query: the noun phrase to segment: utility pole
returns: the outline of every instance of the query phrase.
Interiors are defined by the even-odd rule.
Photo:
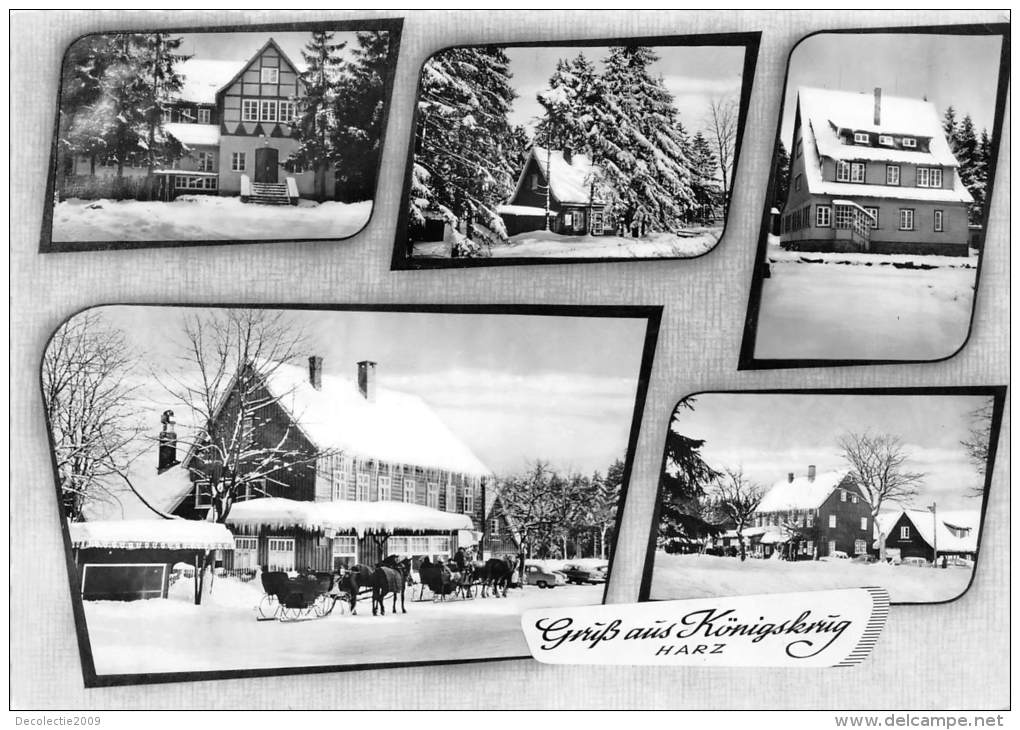
[[[938,567],[937,562],[938,557],[937,554],[937,521],[936,504],[933,500],[932,504],[929,508],[933,515],[933,567]]]

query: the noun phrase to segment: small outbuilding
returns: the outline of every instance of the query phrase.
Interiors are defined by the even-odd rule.
[[[201,521],[178,519],[167,520],[138,519],[71,523],[69,527],[72,553],[76,565],[82,600],[112,600],[127,601],[152,598],[166,598],[174,565],[181,562],[196,566],[196,604],[198,600],[197,581],[203,559],[208,551],[231,550],[234,544],[232,535],[223,524]]]

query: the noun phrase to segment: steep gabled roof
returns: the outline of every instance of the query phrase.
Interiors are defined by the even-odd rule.
[[[293,63],[284,51],[276,42],[273,38],[269,38],[248,60],[243,63],[233,76],[216,91],[217,96],[231,86],[241,77],[244,72],[265,50],[271,46],[276,50],[282,59],[294,69],[296,73],[300,73],[300,67]]]
[[[590,205],[591,175],[597,170],[586,155],[574,153],[571,157],[571,161],[567,162],[562,151],[543,148],[536,145],[532,149],[519,177],[512,199],[516,199],[523,187],[526,174],[532,159],[536,162],[541,173],[550,187],[550,195],[561,204]]]
[[[882,123],[878,128],[873,123],[874,99],[868,94],[801,87],[798,92],[798,111],[800,117],[805,174],[809,193],[855,198],[868,197],[904,199],[934,202],[972,202],[973,198],[960,179],[959,174],[954,174],[954,187],[950,189],[912,187],[825,181],[822,176],[822,157],[837,160],[867,160],[958,168],[958,163],[946,140],[934,105],[926,101],[887,96],[881,97]],[[887,133],[897,136],[909,135],[931,139],[929,151],[843,144],[837,132],[839,128]]]
[[[323,374],[321,389],[315,389],[309,381],[307,369],[292,365],[279,365],[268,375],[266,386],[314,444],[321,449],[339,449],[348,454],[400,464],[447,470],[473,476],[486,476],[492,473],[446,425],[429,405],[418,396],[381,387],[376,387],[374,402],[362,397],[355,379]]]
[[[935,514],[927,510],[908,509],[897,512],[888,512],[879,514],[879,522],[888,539],[891,530],[904,514],[923,541],[930,547],[936,542],[938,551],[966,553],[977,552],[978,535],[980,527],[980,512],[976,510],[936,510]],[[950,527],[969,529],[969,534],[960,538],[950,530]]]
[[[762,513],[791,510],[803,510],[818,509],[847,476],[848,472],[843,470],[817,474],[813,480],[805,476],[797,477],[790,481],[786,479],[775,482],[763,498],[756,512]]]

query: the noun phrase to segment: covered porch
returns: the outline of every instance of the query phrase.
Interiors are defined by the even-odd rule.
[[[841,252],[870,252],[871,231],[875,222],[872,214],[853,201],[846,199],[833,199],[834,250]]]

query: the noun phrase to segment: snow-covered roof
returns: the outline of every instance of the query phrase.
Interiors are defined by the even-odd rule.
[[[354,378],[323,374],[320,390],[310,385],[307,368],[284,364],[273,368],[267,379],[267,386],[303,431],[319,449],[341,449],[347,454],[399,464],[447,470],[472,476],[486,476],[492,473],[446,425],[426,402],[418,396],[376,386],[374,402],[363,397]]]
[[[544,216],[546,212],[544,208],[533,206],[515,205],[507,204],[498,206],[497,211],[499,215],[537,216]]]
[[[536,145],[532,147],[530,155],[536,162],[550,187],[551,195],[561,203],[568,203],[584,205],[590,204],[591,177],[593,170],[593,164],[586,155],[576,153],[571,156],[571,161],[567,162],[562,151],[545,149]],[[525,175],[529,165],[525,164],[515,190],[514,199],[518,195],[525,181]]]
[[[245,64],[246,60],[217,60],[189,58],[177,66],[178,73],[182,76],[182,88],[177,94],[178,100],[206,104],[214,104],[216,100],[216,94],[220,88],[230,81]]]
[[[838,486],[847,475],[848,471],[832,471],[815,475],[813,479],[806,476],[796,477],[791,481],[784,479],[776,482],[766,493],[759,505],[757,511],[763,513],[779,511],[813,509],[818,508]]]
[[[801,87],[798,94],[805,173],[809,193],[838,196],[914,200],[930,202],[972,202],[973,198],[957,174],[953,175],[954,187],[949,189],[823,181],[821,156],[836,160],[870,160],[923,165],[927,164],[955,168],[958,164],[945,138],[933,104],[919,100],[882,96],[883,131],[931,138],[930,151],[843,144],[837,132],[839,128],[867,130],[873,128],[873,96],[865,94]],[[913,125],[905,129],[893,130],[893,125],[909,119],[909,113],[918,115]],[[862,122],[860,127],[851,123]]]
[[[879,517],[883,532],[888,537],[891,530],[903,514],[907,516],[921,538],[930,546],[937,543],[938,552],[976,553],[980,523],[980,512],[976,510],[936,510],[934,517],[931,511],[910,509],[899,512],[880,513]],[[950,530],[950,526],[970,530],[965,536],[959,537]]]
[[[392,501],[341,501],[319,502],[298,501],[280,498],[258,498],[234,504],[227,517],[227,523],[239,527],[298,528],[311,531],[335,530],[342,532],[354,531],[360,536],[369,533],[380,533],[473,530],[473,523],[468,515],[442,511],[417,504]]]
[[[218,125],[208,124],[198,124],[173,122],[164,124],[164,129],[184,144],[188,146],[197,145],[207,145],[214,146],[219,144],[220,138],[220,130]]]
[[[69,526],[72,548],[160,549],[179,550],[190,549],[201,550],[234,549],[233,536],[223,524],[203,521],[172,519],[133,519],[71,523]]]

